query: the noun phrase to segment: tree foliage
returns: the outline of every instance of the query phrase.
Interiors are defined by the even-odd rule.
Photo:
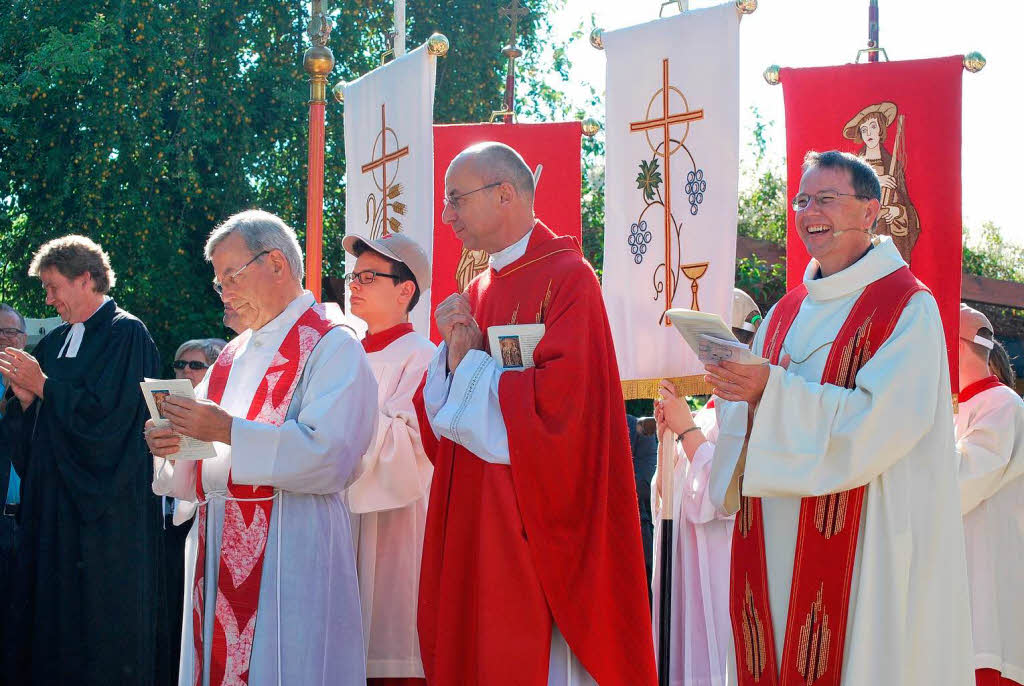
[[[25,272],[34,250],[48,239],[73,232],[88,235],[105,247],[120,278],[114,297],[146,322],[166,358],[183,339],[221,334],[221,304],[209,286],[211,275],[201,256],[205,237],[215,224],[238,210],[257,206],[282,216],[304,239],[308,85],[302,69],[308,2],[106,0],[42,3],[31,0],[10,0],[0,6],[0,298],[31,316],[47,316],[42,290]],[[438,61],[435,122],[483,121],[501,102],[505,61],[499,50],[508,38],[508,23],[498,15],[498,3],[475,0],[447,0],[409,5],[409,46],[417,45],[438,30],[452,41],[449,56]],[[352,0],[331,11],[335,25],[330,44],[338,61],[331,80],[351,80],[379,65],[391,19],[391,3]],[[344,219],[344,157],[342,109],[330,103],[327,115],[324,274],[339,274],[343,263],[340,241]],[[562,0],[525,0],[530,16],[520,22],[520,43],[529,55],[538,52],[548,26],[543,16]],[[525,60],[526,82],[540,66]]]
[[[963,229],[963,272],[995,279],[1024,282],[1024,248],[1005,239],[999,227],[991,222],[983,222],[977,240],[974,240],[974,233],[965,225]]]

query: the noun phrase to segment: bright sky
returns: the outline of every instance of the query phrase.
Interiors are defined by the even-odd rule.
[[[1004,236],[1024,245],[1024,220],[1020,211],[1021,187],[1012,180],[1021,175],[1024,141],[1017,119],[1022,116],[1020,83],[1024,83],[1024,55],[1020,30],[1024,20],[1024,4],[1007,0],[880,0],[880,42],[892,60],[926,58],[980,51],[989,62],[979,74],[963,73],[963,209],[965,222],[973,228],[990,219],[1003,229]],[[741,30],[741,71],[740,100],[744,114],[741,147],[750,142],[751,106],[756,106],[767,119],[776,121],[771,153],[779,160],[785,155],[783,94],[781,86],[768,86],[761,74],[770,63],[790,67],[825,66],[853,62],[859,48],[866,46],[868,0],[761,0],[757,12],[743,19]],[[586,30],[584,38],[571,44],[569,54],[573,67],[571,83],[588,83],[603,94],[605,79],[605,55],[589,45],[590,13],[595,14],[597,26],[609,30],[657,19],[660,0],[566,0],[566,8],[554,18],[555,31],[566,37],[583,21]],[[720,0],[690,0],[691,9],[719,4]],[[670,5],[665,14],[676,13],[675,5]]]

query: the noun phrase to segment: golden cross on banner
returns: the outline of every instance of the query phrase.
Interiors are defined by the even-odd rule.
[[[387,126],[386,121],[385,104],[381,105],[381,127],[380,131],[381,149],[380,157],[362,165],[361,170],[362,174],[371,173],[379,167],[382,173],[381,189],[383,196],[383,233],[388,233],[387,202],[388,187],[387,178],[387,164],[409,155],[409,149],[407,145],[391,153],[387,153],[387,134],[390,130]],[[371,153],[376,153],[376,142]]]
[[[672,149],[671,126],[704,119],[704,109],[689,110],[685,98],[679,90],[671,86],[669,80],[669,61],[666,57],[662,62],[662,86],[649,103],[647,115],[650,118],[650,107],[660,92],[662,103],[662,116],[630,123],[630,132],[646,132],[662,128],[662,142],[660,146],[653,146],[658,155],[657,147],[661,148],[660,154],[663,159],[665,192],[664,197],[665,265],[665,290],[666,296],[665,311],[671,308],[674,291],[671,264],[671,234],[672,228],[671,199],[672,193],[670,163],[670,156],[682,146],[685,135],[677,143],[676,147]],[[685,107],[683,112],[671,115],[669,97],[671,90],[682,96]],[[665,325],[670,327],[671,323],[665,316]]]

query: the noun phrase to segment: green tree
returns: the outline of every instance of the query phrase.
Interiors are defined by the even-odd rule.
[[[963,272],[995,279],[1024,282],[1024,248],[1005,239],[999,227],[989,221],[981,225],[979,240],[971,241],[973,232],[966,226],[963,227]]]
[[[166,359],[183,339],[220,333],[221,304],[208,285],[211,276],[201,257],[205,237],[216,223],[236,211],[256,205],[280,215],[304,237],[308,86],[300,64],[305,47],[305,3],[210,0],[194,3],[147,0],[82,0],[71,3],[10,0],[0,5],[0,294],[30,316],[46,315],[41,287],[25,273],[33,251],[48,239],[75,231],[93,237],[108,251],[120,279],[114,297],[146,322]],[[439,60],[435,110],[436,122],[481,121],[500,101],[505,63],[499,49],[507,39],[507,22],[498,16],[498,2],[449,0],[410,4],[409,45],[417,45],[435,30],[447,34],[453,46],[447,58]],[[356,0],[332,10],[335,28],[330,41],[338,61],[331,80],[351,80],[379,65],[391,19],[391,4]],[[332,104],[327,113],[324,272],[338,274],[343,263],[340,242],[344,218],[344,156],[342,110]],[[529,54],[545,41],[546,12],[562,0],[525,0],[531,16],[520,22],[520,43]]]

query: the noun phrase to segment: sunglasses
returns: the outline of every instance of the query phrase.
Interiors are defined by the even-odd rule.
[[[175,370],[184,370],[186,367],[192,370],[197,371],[207,369],[210,365],[199,361],[195,361],[175,360],[172,365]]]

